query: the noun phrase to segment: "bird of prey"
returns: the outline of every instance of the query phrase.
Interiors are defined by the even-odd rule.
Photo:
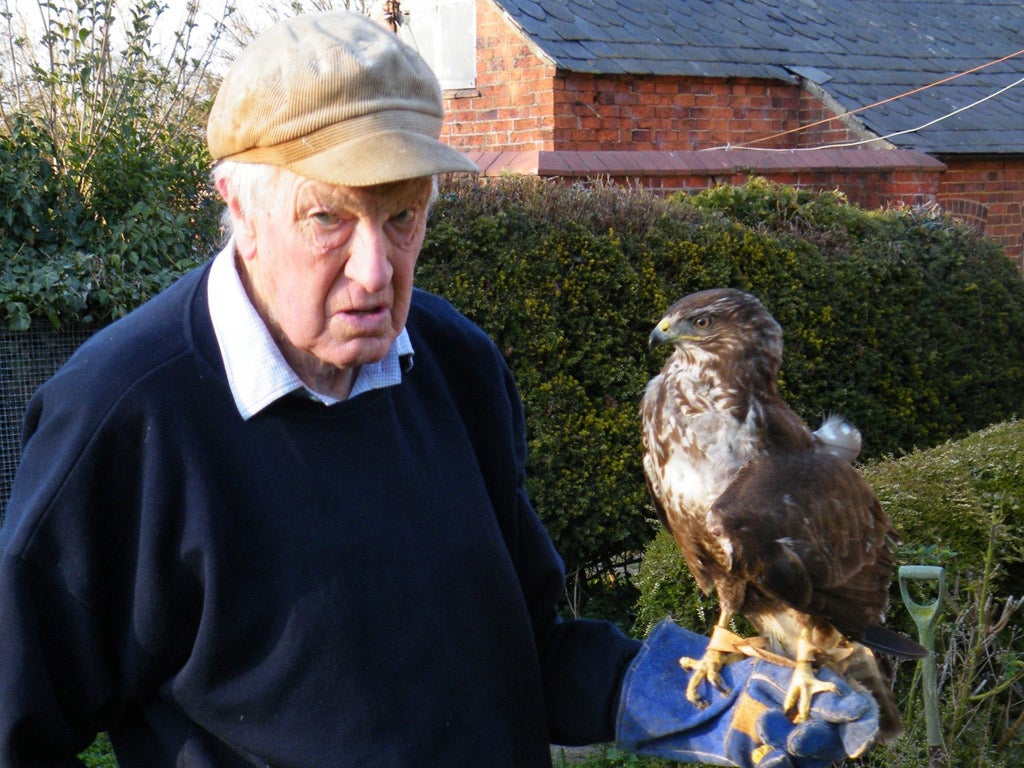
[[[892,577],[894,529],[871,488],[851,464],[860,451],[860,434],[840,419],[830,419],[815,433],[781,399],[776,381],[782,358],[782,329],[754,296],[734,289],[714,289],[688,295],[673,305],[650,334],[651,347],[669,343],[674,347],[661,372],[648,383],[641,405],[645,476],[661,521],[672,534],[700,588],[707,594],[714,587],[721,607],[715,634],[739,640],[726,629],[734,615],[745,615],[776,653],[793,661],[794,671],[784,706],[798,721],[807,718],[813,694],[830,686],[814,677],[815,666],[824,664],[870,691],[880,706],[880,740],[889,740],[900,732],[899,716],[890,685],[870,647],[904,655],[922,655],[923,649],[909,639],[881,627]],[[737,646],[713,638],[703,659],[682,659],[680,664],[693,670],[686,694],[691,703],[702,704],[699,688],[704,681],[721,687],[719,672]]]

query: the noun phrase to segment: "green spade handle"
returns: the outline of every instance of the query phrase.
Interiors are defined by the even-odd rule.
[[[944,570],[941,566],[907,565],[899,568],[899,583],[903,601],[918,629],[920,642],[929,652],[929,656],[921,660],[926,722],[926,732],[931,764],[940,765],[943,744],[939,717],[936,664],[934,655],[935,647],[934,629],[940,613],[940,605],[944,595]],[[937,583],[936,598],[926,603],[919,603],[910,595],[908,585],[909,581],[928,581]]]

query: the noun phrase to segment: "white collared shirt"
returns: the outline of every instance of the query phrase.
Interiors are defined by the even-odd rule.
[[[212,324],[217,338],[231,391],[237,408],[243,419],[249,419],[280,398],[294,392],[300,392],[326,405],[337,403],[339,399],[309,390],[286,361],[246,293],[236,269],[234,258],[234,244],[232,240],[215,258],[210,270],[208,285],[208,298]],[[360,367],[349,398],[371,390],[395,385],[401,382],[403,358],[410,361],[413,350],[407,331],[403,328],[383,359]]]

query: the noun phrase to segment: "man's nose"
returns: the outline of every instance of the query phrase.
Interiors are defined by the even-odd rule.
[[[381,226],[371,221],[361,220],[356,226],[351,243],[351,247],[345,267],[345,275],[369,293],[377,292],[385,289],[390,283],[393,272],[389,257],[389,248],[386,236]]]

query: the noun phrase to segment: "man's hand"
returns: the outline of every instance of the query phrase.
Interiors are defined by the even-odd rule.
[[[709,639],[687,631],[666,619],[653,629],[624,678],[617,724],[617,746],[623,750],[672,760],[749,768],[822,768],[847,757],[860,756],[871,744],[878,730],[878,707],[869,693],[852,689],[842,678],[826,669],[819,670],[819,678],[836,684],[837,692],[817,693],[813,698],[809,720],[796,725],[785,715],[783,704],[793,669],[749,656],[725,666],[721,673],[726,692],[705,685],[702,692],[709,705],[699,710],[687,700],[685,693],[690,673],[679,666],[680,657],[700,658]]]

